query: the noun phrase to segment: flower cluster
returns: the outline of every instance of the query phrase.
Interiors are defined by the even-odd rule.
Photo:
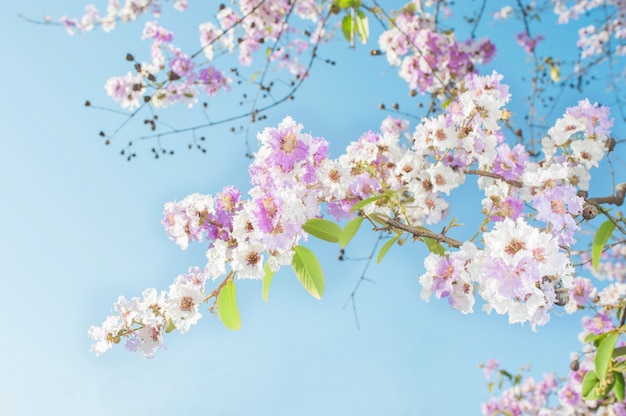
[[[70,36],[74,34],[77,29],[80,33],[90,31],[100,25],[105,32],[111,32],[115,28],[117,21],[128,22],[136,20],[143,15],[147,13],[152,13],[154,17],[159,17],[161,13],[160,2],[152,0],[126,0],[123,4],[118,0],[109,0],[105,16],[93,5],[86,6],[84,15],[79,18],[71,18],[64,16],[59,19]],[[187,9],[187,0],[177,0],[173,2],[173,7],[177,10],[182,11]]]
[[[307,76],[307,66],[299,62],[299,56],[321,41],[327,39],[322,18],[322,6],[316,0],[301,0],[296,2],[285,0],[274,0],[257,2],[241,1],[237,10],[221,5],[214,22],[210,21],[199,24],[199,44],[208,62],[199,62],[195,59],[198,53],[188,54],[173,45],[173,33],[160,26],[156,20],[145,23],[142,39],[151,41],[149,62],[135,62],[136,73],[112,77],[106,83],[105,88],[108,94],[125,109],[134,110],[144,102],[158,108],[180,103],[190,106],[195,104],[201,91],[210,97],[222,90],[229,90],[232,80],[212,63],[216,55],[223,52],[232,54],[238,48],[240,64],[247,66],[253,62],[253,54],[261,49],[261,45],[265,45],[264,54],[269,62],[274,62],[277,68],[286,68],[297,80]],[[71,35],[76,31],[85,32],[100,26],[106,31],[113,30],[117,21],[133,21],[149,11],[158,19],[161,12],[159,2],[151,0],[128,0],[122,5],[118,1],[110,0],[106,15],[101,14],[94,6],[88,6],[85,15],[80,18],[61,17],[60,21]],[[314,29],[303,31],[292,23],[293,16],[314,25]],[[187,10],[187,0],[174,1],[174,9]]]
[[[379,45],[382,51],[386,54],[389,65],[400,66],[399,73],[400,77],[408,83],[410,89],[423,93],[432,93],[449,86],[451,82],[462,80],[466,75],[474,72],[476,64],[485,64],[489,62],[495,53],[495,46],[487,38],[478,41],[470,40],[463,42],[459,42],[452,33],[447,33],[437,30],[434,17],[426,13],[418,13],[410,8],[406,8],[395,18],[393,27],[380,35],[379,40]]]
[[[494,84],[480,94],[470,90],[449,106],[447,114],[418,126],[416,133],[428,126],[425,136],[427,141],[422,153],[447,156],[444,160],[466,169],[476,162],[481,170],[497,174],[497,178],[490,176],[481,177],[478,182],[484,193],[483,210],[494,227],[482,235],[482,249],[468,241],[459,252],[442,256],[432,253],[426,261],[426,273],[420,277],[423,298],[427,299],[433,294],[437,297],[447,297],[452,307],[464,313],[471,313],[476,289],[486,302],[482,309],[508,315],[511,323],[530,321],[532,328],[547,323],[554,304],[562,304],[557,293],[571,287],[574,272],[564,248],[575,244],[574,234],[579,228],[573,218],[582,212],[583,200],[576,191],[588,189],[590,167],[595,167],[604,155],[608,131],[612,124],[607,108],[581,101],[577,106],[568,108],[563,118],[559,119],[542,141],[545,160],[533,163],[522,145],[511,149],[498,134],[497,118],[502,104],[488,95],[507,96],[507,91]],[[449,123],[455,115],[472,115],[477,125]],[[532,225],[524,216],[524,203],[534,208]],[[463,104],[473,102],[473,106],[463,108]],[[472,155],[473,149],[480,149],[479,153]],[[484,77],[473,78],[484,83]],[[491,112],[494,118],[484,117]],[[573,312],[575,307],[566,310]]]
[[[626,415],[626,402],[620,402],[613,392],[608,392],[607,396],[594,400],[586,400],[582,394],[583,381],[588,372],[596,371],[595,358],[597,347],[593,345],[593,335],[600,336],[618,327],[618,315],[615,311],[625,307],[626,285],[619,283],[611,284],[599,292],[591,288],[588,279],[577,278],[575,283],[570,290],[570,302],[581,306],[585,304],[597,311],[591,316],[582,316],[583,331],[579,335],[579,339],[583,342],[582,353],[571,353],[572,364],[568,376],[562,379],[557,379],[551,374],[544,375],[544,380],[538,383],[531,377],[515,381],[513,386],[501,392],[500,397],[494,397],[482,405],[482,414],[486,416],[495,414],[530,415],[554,414],[564,416],[572,416],[584,414],[597,414]],[[499,369],[497,362],[493,361],[483,366],[488,380],[491,373]],[[624,341],[618,341],[616,347],[624,347]],[[601,409],[607,413],[598,413]]]
[[[607,48],[611,47],[610,53],[617,55],[626,55],[626,46],[623,41],[626,37],[626,16],[624,9],[626,5],[623,0],[598,1],[594,0],[577,0],[572,4],[567,0],[553,0],[554,6],[554,11],[558,16],[558,21],[562,24],[590,14],[597,8],[601,17],[601,22],[597,26],[592,24],[579,29],[578,34],[579,38],[577,44],[581,51],[581,58],[583,59],[607,53]]]
[[[385,198],[361,207],[362,214],[373,221],[384,222],[386,217],[418,230],[425,224],[437,224],[444,218],[449,208],[448,195],[471,175],[478,175],[478,185],[485,195],[482,204],[485,217],[478,239],[451,245],[459,251],[432,253],[425,260],[426,271],[420,278],[423,299],[446,297],[452,307],[464,313],[472,313],[476,293],[485,301],[482,309],[508,315],[511,323],[529,322],[533,329],[548,322],[553,305],[565,306],[569,313],[583,306],[594,292],[584,279],[575,279],[567,250],[575,241],[573,236],[578,227],[573,218],[581,212],[583,199],[576,195],[577,189],[586,189],[589,169],[598,163],[603,154],[598,153],[611,125],[607,110],[584,101],[566,111],[544,139],[545,160],[533,163],[523,146],[508,147],[499,128],[510,115],[504,107],[509,99],[509,88],[501,82],[502,76],[494,72],[489,76],[467,75],[459,93],[442,114],[423,120],[410,135],[406,121],[388,117],[382,124],[380,133],[369,131],[347,146],[346,152],[337,159],[328,158],[328,142],[302,132],[303,127],[287,116],[276,128],[267,128],[257,135],[260,146],[249,169],[252,186],[246,199],[235,187],[227,187],[214,196],[193,194],[180,201],[166,203],[163,224],[171,239],[184,250],[191,241],[207,241],[207,265],[201,270],[202,282],[228,274],[228,278],[262,279],[268,267],[271,272],[291,263],[295,248],[308,235],[302,228],[307,221],[327,214],[337,219],[351,218],[355,204],[375,196]],[[121,336],[132,336],[129,321],[145,325],[146,315],[125,322],[126,306],[115,308],[120,316],[106,319],[104,327],[90,331],[100,352]],[[159,306],[157,318],[164,329],[170,319],[175,327],[186,329],[194,319],[186,317],[184,323]],[[181,297],[172,291],[167,299]],[[199,299],[191,297],[194,306]],[[570,290],[569,300],[563,297]]]
[[[128,300],[121,295],[114,305],[115,315],[108,316],[100,327],[92,326],[88,332],[89,336],[97,342],[90,349],[99,355],[105,352],[120,342],[122,338],[127,338],[126,345],[127,350],[141,352],[146,358],[152,358],[157,350],[164,348],[163,339],[164,333],[176,328],[183,334],[202,317],[198,306],[205,301],[204,289],[207,276],[203,271],[197,268],[191,268],[187,274],[179,275],[170,287],[168,292],[161,291],[151,288],[145,290],[140,298],[135,298]]]

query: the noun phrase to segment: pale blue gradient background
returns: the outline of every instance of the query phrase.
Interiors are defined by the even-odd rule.
[[[1,81],[0,104],[0,219],[0,275],[3,298],[0,305],[0,415],[133,415],[155,414],[252,415],[476,415],[488,393],[479,363],[496,356],[509,371],[531,362],[535,377],[554,369],[565,375],[571,350],[577,349],[578,316],[553,316],[551,323],[534,334],[528,327],[510,326],[504,317],[477,312],[465,317],[450,309],[446,302],[421,302],[417,277],[422,273],[423,247],[409,244],[392,249],[381,265],[369,268],[367,276],[376,282],[362,284],[356,297],[361,328],[357,330],[351,308],[343,308],[365,265],[358,261],[337,261],[337,247],[310,241],[326,272],[326,289],[322,302],[310,298],[287,268],[275,276],[268,305],[261,299],[261,282],[243,281],[237,286],[243,328],[233,333],[208,315],[186,335],[170,334],[165,341],[168,348],[150,361],[119,346],[98,359],[89,350],[88,326],[101,324],[118,295],[137,296],[147,287],[166,289],[176,275],[205,262],[203,244],[182,253],[160,226],[163,204],[195,192],[216,193],[229,183],[247,189],[248,178],[243,137],[230,135],[228,125],[207,132],[208,154],[186,150],[187,135],[163,143],[177,150],[175,158],[151,159],[148,145],[141,148],[132,164],[118,155],[121,143],[144,131],[130,128],[108,148],[96,134],[100,129],[109,130],[122,120],[114,115],[82,107],[84,100],[109,105],[102,86],[108,77],[131,69],[123,57],[128,51],[147,57],[147,47],[139,39],[142,24],[124,25],[107,35],[99,31],[69,38],[62,29],[29,24],[17,18],[17,12],[33,17],[81,14],[83,2],[30,0],[6,4],[0,18]],[[294,101],[271,112],[267,121],[251,127],[255,130],[274,125],[289,113],[311,133],[329,139],[334,157],[367,129],[377,129],[385,115],[376,104],[398,102],[404,110],[417,112],[405,86],[383,57],[373,59],[367,53],[374,43],[350,52],[345,42],[337,42],[320,55],[339,61],[336,67],[316,63],[312,78],[301,88]],[[523,112],[524,84],[517,80],[530,69],[511,37],[522,27],[512,22],[498,38],[500,49],[494,66],[510,74],[516,116]],[[198,22],[192,13],[178,14],[165,2],[164,13],[177,35],[195,45]],[[468,185],[453,198],[459,222],[472,223],[471,214],[479,209],[475,185]],[[370,252],[375,237],[365,232],[349,247],[347,256],[364,257]],[[567,48],[557,37],[572,34],[574,28],[557,28],[547,34],[546,48]],[[552,118],[583,97],[571,94]],[[610,192],[610,183],[598,181],[597,195]],[[213,7],[192,5],[194,12],[210,14]],[[592,101],[603,101],[602,91],[593,91]],[[495,29],[492,25],[484,25],[479,37]],[[175,122],[184,127],[184,117]]]

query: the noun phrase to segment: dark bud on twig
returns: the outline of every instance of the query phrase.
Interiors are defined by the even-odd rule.
[[[590,220],[596,217],[598,213],[598,209],[595,205],[587,204],[583,207],[582,215],[585,220]]]
[[[126,58],[127,61],[134,61],[134,56],[132,54],[128,53],[127,53],[125,58]]]
[[[570,364],[570,369],[573,371],[578,371],[580,367],[579,361],[577,360],[573,360]]]
[[[605,148],[606,147],[608,152],[612,152],[613,151],[616,144],[616,140],[615,139],[611,137],[612,138],[608,138],[605,144]]]
[[[143,97],[143,101],[146,103],[150,102],[151,98],[152,97],[147,95]]]
[[[398,110],[399,110],[399,104],[397,103],[395,103],[392,105],[393,109]]]
[[[386,108],[384,103],[380,103],[379,105],[379,109],[384,110]]]
[[[173,72],[174,71],[169,71],[168,74],[168,80],[171,81],[175,81],[180,79],[180,76]]]
[[[562,287],[557,287],[559,288],[555,288],[555,298],[556,296],[554,303],[558,306],[565,306],[569,301],[569,294],[567,289]]]
[[[91,106],[91,104],[89,100],[86,100],[84,105],[87,107]]]
[[[109,145],[110,144],[110,140],[106,139],[108,140],[105,140],[105,145]]]
[[[411,89],[413,90],[410,90],[409,94],[412,98],[413,97],[417,95],[417,91],[415,89]]]
[[[219,9],[220,11],[226,9],[224,8],[226,7],[223,3],[219,5]]]
[[[141,64],[137,63],[134,66],[135,69],[137,73],[141,72]]]
[[[152,74],[148,74],[147,78],[148,78],[149,81],[154,82],[156,81],[156,77]]]
[[[105,133],[102,131],[100,131],[99,134],[99,136],[104,137],[105,137]]]
[[[377,49],[373,49],[370,51],[370,55],[373,56],[380,56],[382,54],[381,50]]]
[[[132,86],[132,90],[135,91],[141,91],[141,90],[143,87],[143,85],[141,84],[133,84]]]

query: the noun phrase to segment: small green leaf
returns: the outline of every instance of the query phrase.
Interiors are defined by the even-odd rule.
[[[596,373],[600,381],[604,381],[606,377],[609,366],[615,346],[617,340],[619,335],[618,333],[610,333],[599,345],[597,349],[596,354],[594,361],[595,363]]]
[[[275,272],[274,271],[270,269],[269,265],[266,263],[264,266],[264,272],[262,292],[262,296],[266,303],[268,302],[268,296],[271,283]]]
[[[400,237],[400,234],[396,234],[396,235],[386,242],[380,250],[376,261],[378,265],[381,262],[383,258],[389,250],[397,241]]]
[[[353,206],[349,212],[353,213],[376,201],[382,198],[386,197],[386,195],[382,194],[378,194],[360,201]]]
[[[618,358],[618,357],[626,355],[626,346],[622,346],[614,349],[612,356],[614,358]]]
[[[625,383],[623,375],[621,372],[614,372],[614,377],[615,381],[613,387],[613,391],[615,395],[619,402],[624,402]]]
[[[234,281],[232,279],[222,288],[217,298],[217,306],[220,319],[227,328],[233,330],[239,330],[241,327],[241,321],[236,301],[236,287]]]
[[[345,248],[357,232],[359,229],[365,217],[356,217],[348,222],[345,226],[341,232],[339,236],[338,241],[340,248]]]
[[[177,328],[175,326],[174,324],[173,321],[170,317],[167,317],[166,320],[166,324],[165,331],[166,333],[170,333]]]
[[[445,254],[446,250],[439,242],[431,238],[427,237],[423,237],[425,243],[430,252],[437,255],[442,256]]]
[[[308,220],[307,220],[303,226],[303,230],[308,233],[320,239],[330,242],[338,242],[338,239],[341,232],[341,228],[335,223],[331,221],[325,219],[319,218],[313,218]]]
[[[616,364],[614,364],[613,368],[614,372],[618,372],[622,373],[626,372],[626,361],[621,361]]]
[[[560,71],[559,67],[553,64],[550,64],[550,76],[553,81],[554,82],[558,82],[560,79]]]
[[[360,7],[361,5],[361,0],[337,0],[332,3],[343,9],[345,9],[353,7]]]
[[[313,252],[303,246],[297,246],[293,248],[295,252],[292,261],[292,267],[298,279],[304,288],[316,299],[320,299],[323,294],[325,282],[322,268]]]
[[[354,29],[352,16],[350,14],[346,14],[342,20],[342,32],[344,36],[348,41],[352,45],[354,38]]]
[[[362,10],[357,10],[357,15],[355,20],[356,24],[356,31],[359,38],[362,44],[366,44],[369,37],[369,28],[367,16],[365,14]]]
[[[596,388],[599,381],[595,371],[591,370],[586,373],[583,379],[582,384],[582,394],[585,399],[590,400],[595,400],[598,398],[596,392]]]
[[[513,380],[513,375],[509,372],[506,370],[502,369],[499,371],[501,375],[507,378],[508,380],[512,382]]]
[[[598,336],[596,334],[590,333],[585,337],[584,342],[584,343],[588,343],[592,342],[596,340]]]
[[[602,223],[595,234],[592,249],[592,264],[595,271],[598,271],[598,266],[599,260],[605,245],[609,239],[615,227],[614,223],[610,219]]]

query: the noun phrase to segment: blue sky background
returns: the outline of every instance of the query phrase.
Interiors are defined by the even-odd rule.
[[[0,108],[0,181],[1,191],[0,278],[5,295],[0,305],[0,415],[206,414],[211,415],[471,415],[480,413],[480,403],[489,397],[479,363],[496,356],[510,371],[530,362],[536,377],[547,371],[567,372],[570,352],[578,347],[579,316],[553,316],[551,323],[534,334],[529,327],[510,326],[505,318],[480,312],[465,317],[450,309],[446,302],[421,302],[418,281],[425,252],[418,244],[394,248],[379,266],[370,267],[367,276],[376,282],[362,284],[356,296],[361,328],[357,330],[351,308],[343,308],[363,269],[363,261],[337,261],[337,247],[310,241],[326,273],[326,291],[320,302],[307,295],[288,268],[275,275],[267,305],[261,298],[261,282],[243,281],[237,286],[243,328],[233,333],[208,314],[187,335],[171,334],[164,340],[168,348],[151,361],[118,347],[97,358],[89,351],[88,327],[101,324],[118,295],[139,296],[146,287],[165,288],[191,265],[203,265],[205,246],[196,244],[183,253],[167,236],[160,223],[164,203],[195,192],[216,193],[229,183],[247,190],[248,177],[243,136],[228,133],[229,124],[206,132],[208,153],[187,150],[188,135],[163,142],[178,155],[154,160],[147,144],[131,164],[118,154],[122,143],[144,131],[130,127],[107,148],[97,132],[111,129],[123,120],[112,114],[83,108],[84,99],[109,106],[103,86],[107,78],[132,69],[123,56],[128,52],[147,57],[147,45],[139,40],[142,24],[122,25],[109,35],[99,31],[69,38],[62,29],[25,23],[17,13],[32,17],[82,14],[80,2],[31,0],[7,3],[0,17],[0,48],[2,52]],[[376,130],[386,114],[377,109],[378,102],[399,102],[402,108],[421,116],[393,68],[387,67],[385,59],[367,56],[374,43],[351,52],[344,41],[337,41],[321,54],[337,61],[336,67],[316,63],[312,76],[291,103],[273,110],[266,121],[252,126],[253,131],[277,124],[288,113],[314,135],[329,139],[334,157],[368,128]],[[519,23],[497,26],[485,25],[478,36],[498,32],[498,56],[492,67],[499,68],[511,84],[516,116],[525,112],[521,99],[528,93],[519,77],[531,69],[512,37],[521,27]],[[164,24],[173,29],[181,45],[196,45],[198,15],[211,16],[212,7],[192,5],[194,13],[179,14],[164,3]],[[471,223],[471,213],[479,209],[475,185],[467,186],[452,199],[460,221]],[[563,50],[569,45],[556,37],[573,35],[575,27],[540,30],[549,39],[541,47]],[[371,251],[375,235],[362,232],[348,249],[348,257],[364,257]],[[606,99],[598,88],[589,94],[567,96],[553,118],[585,96],[596,102]],[[611,187],[604,176],[597,181],[597,194],[609,194]],[[186,111],[170,113],[177,126],[185,126]],[[223,106],[210,111],[232,111],[232,107]],[[624,176],[624,163],[614,166]],[[624,125],[617,123],[616,138]]]

